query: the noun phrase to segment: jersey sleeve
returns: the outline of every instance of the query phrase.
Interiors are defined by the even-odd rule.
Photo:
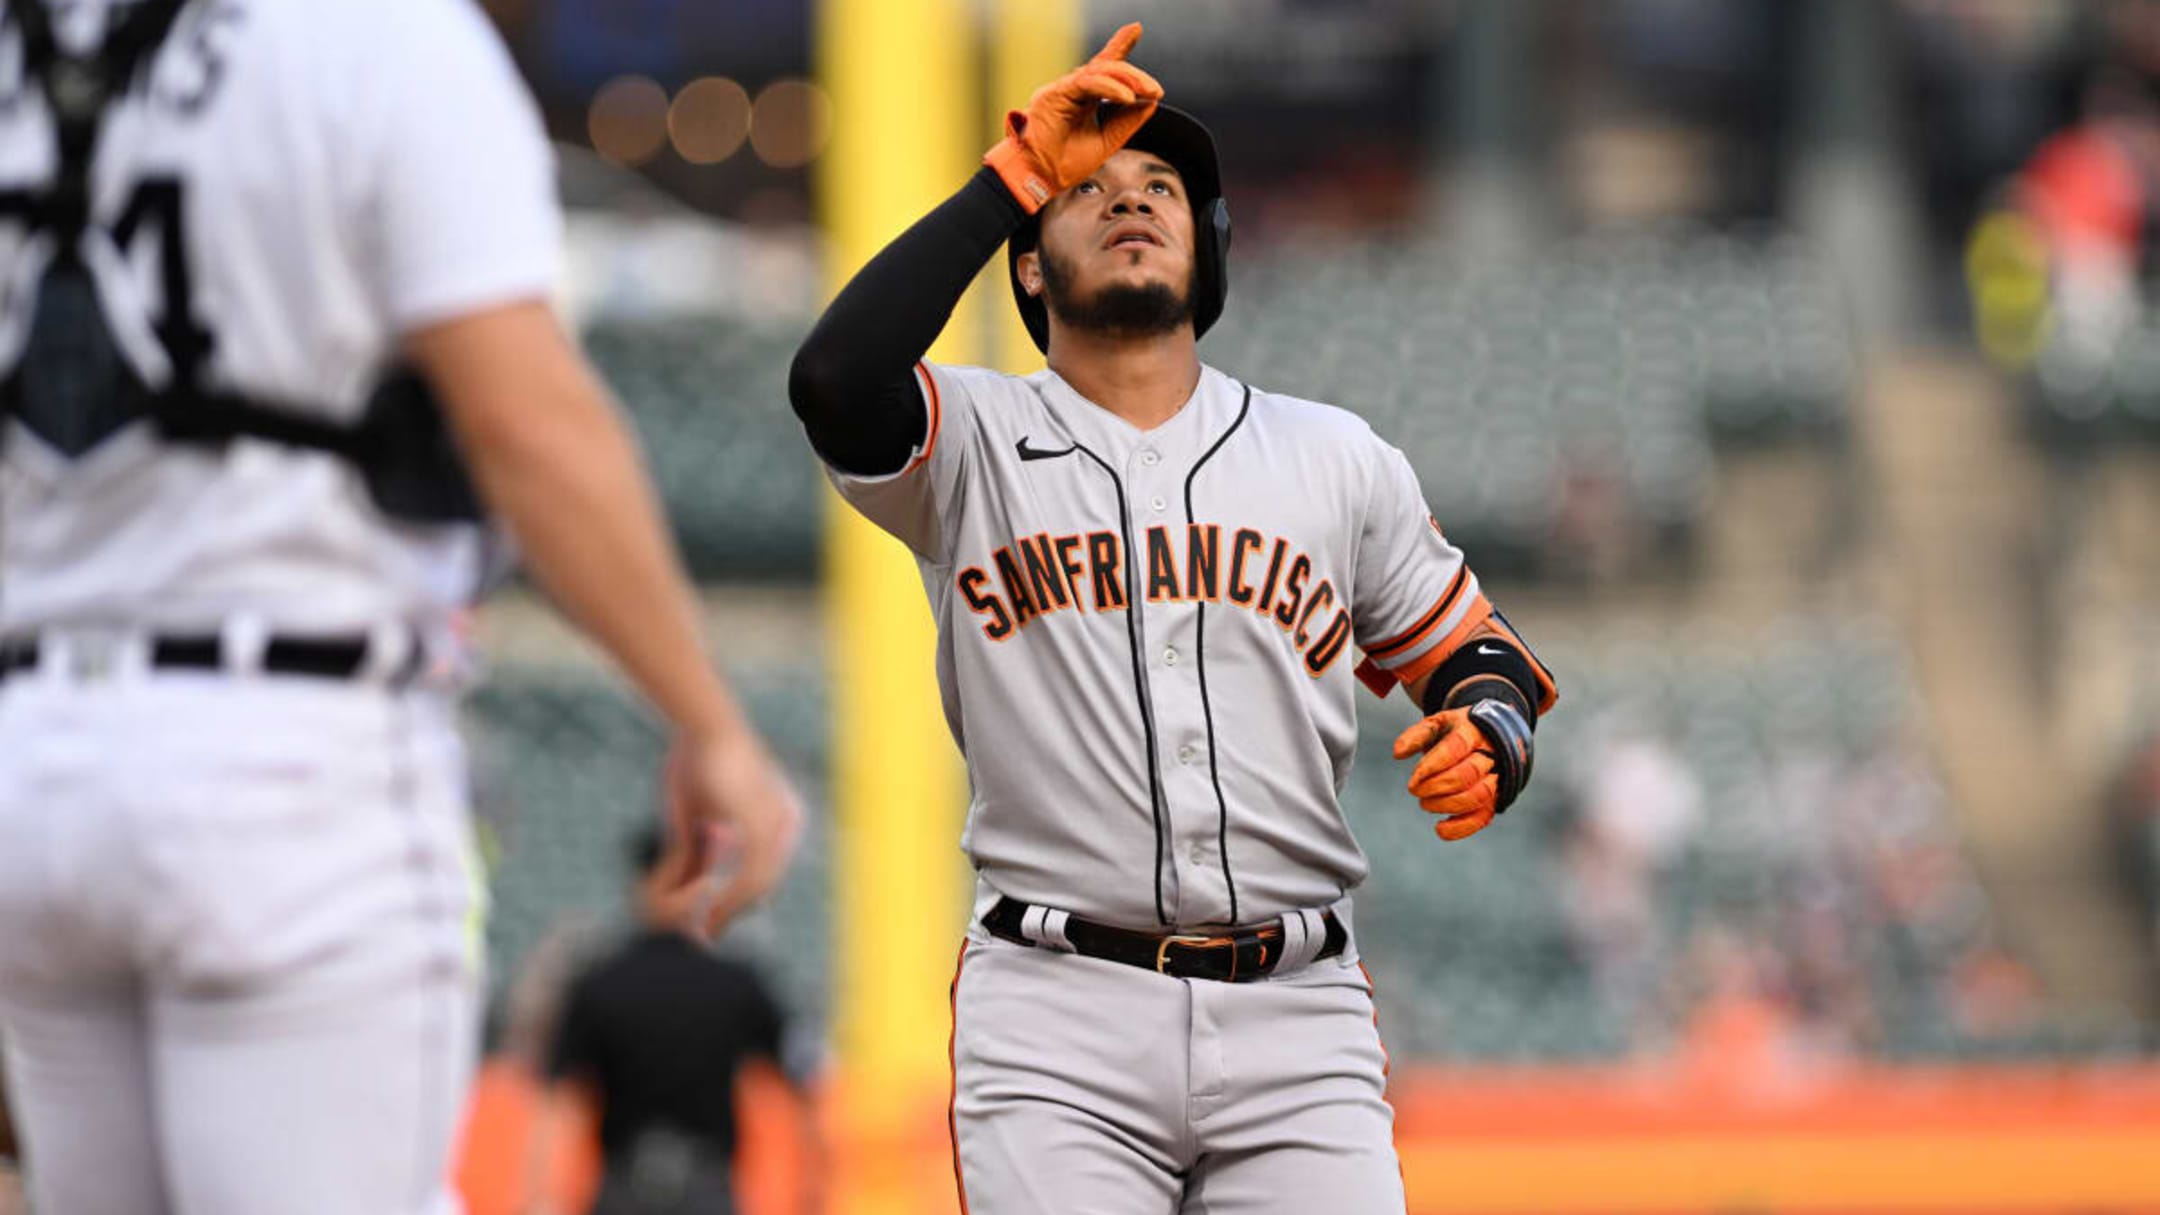
[[[1413,470],[1400,451],[1375,439],[1377,454],[1358,552],[1352,608],[1354,638],[1367,657],[1361,673],[1376,669],[1396,682],[1409,683],[1437,668],[1493,612],[1461,550],[1448,541],[1427,505]],[[1384,679],[1374,682],[1374,690],[1383,694],[1393,684]]]
[[[968,437],[973,425],[974,399],[966,377],[953,369],[924,362],[916,364],[915,379],[924,397],[927,422],[924,437],[901,471],[873,476],[858,476],[827,465],[827,474],[838,492],[866,518],[908,546],[919,557],[933,564],[945,564],[952,520],[960,505]]]
[[[415,0],[395,6],[396,43],[378,64],[359,149],[367,158],[372,262],[378,269],[379,294],[395,330],[404,332],[509,302],[550,296],[558,275],[562,226],[550,147],[538,111],[497,34],[471,0]]]

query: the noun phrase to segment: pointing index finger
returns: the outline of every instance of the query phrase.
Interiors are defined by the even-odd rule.
[[[1142,23],[1134,22],[1123,26],[1115,32],[1095,58],[1099,60],[1109,59],[1122,60],[1126,58],[1131,50],[1139,41],[1143,32]]]

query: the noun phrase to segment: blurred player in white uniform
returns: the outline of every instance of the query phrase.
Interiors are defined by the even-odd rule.
[[[548,144],[506,53],[470,0],[0,0],[0,833],[0,1021],[34,1204],[47,1215],[384,1215],[454,1210],[444,1178],[473,1048],[478,980],[465,773],[453,727],[454,615],[479,589],[491,515],[515,535],[533,575],[629,674],[676,731],[668,777],[681,883],[705,882],[722,846],[737,849],[732,878],[710,900],[715,924],[771,889],[792,847],[800,812],[706,658],[688,591],[631,441],[549,304],[560,226]],[[435,399],[382,390],[402,365]]]

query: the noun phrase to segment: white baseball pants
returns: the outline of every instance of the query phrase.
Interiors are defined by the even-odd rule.
[[[439,693],[307,678],[137,672],[88,680],[29,673],[0,686],[0,1025],[34,1210],[62,1215],[446,1215],[458,1208],[447,1187],[448,1159],[473,1062],[478,979],[464,767],[447,699]]]

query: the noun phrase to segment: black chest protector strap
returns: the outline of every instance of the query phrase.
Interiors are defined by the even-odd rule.
[[[60,258],[79,258],[79,242],[90,219],[89,177],[92,161],[111,101],[130,88],[137,72],[166,38],[187,0],[146,0],[117,18],[95,53],[77,56],[61,51],[43,0],[6,0],[6,10],[21,33],[24,77],[36,84],[47,101],[54,120],[58,162],[55,182],[30,217],[34,227],[49,229],[58,237]]]
[[[44,95],[53,120],[57,162],[53,185],[40,192],[0,191],[0,217],[14,217],[54,239],[53,261],[40,283],[38,308],[22,363],[0,379],[0,416],[14,414],[68,456],[78,456],[133,420],[147,418],[167,442],[215,445],[244,437],[335,455],[356,467],[377,507],[393,518],[420,523],[472,522],[484,512],[426,381],[411,370],[396,369],[378,384],[358,425],[334,422],[292,407],[206,388],[201,377],[208,343],[167,343],[173,375],[164,390],[148,389],[118,353],[82,255],[82,242],[91,224],[91,170],[107,113],[128,90],[172,29],[187,0],[145,0],[116,17],[94,54],[73,55],[60,48],[43,0],[0,0],[21,36],[24,74]],[[186,274],[186,266],[167,266],[166,274]]]

